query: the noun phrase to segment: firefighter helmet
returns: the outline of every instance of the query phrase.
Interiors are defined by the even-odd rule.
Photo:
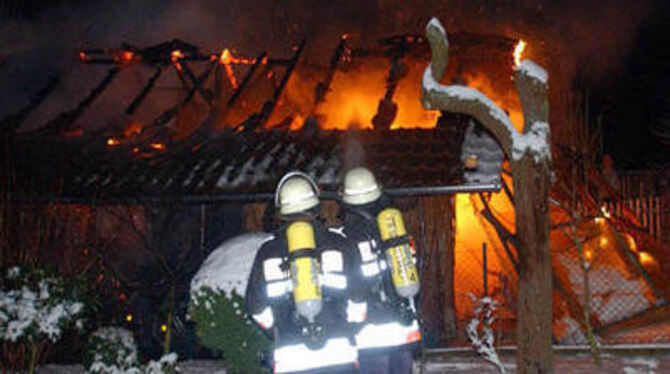
[[[381,195],[381,188],[374,176],[369,170],[363,167],[358,167],[348,171],[345,176],[344,179],[342,195],[342,199],[345,203],[355,205],[362,205],[377,200]]]
[[[275,195],[275,205],[278,209],[281,215],[287,215],[304,212],[318,205],[319,203],[319,191],[317,186],[313,180],[306,174],[298,171],[294,171],[286,174],[279,182]]]

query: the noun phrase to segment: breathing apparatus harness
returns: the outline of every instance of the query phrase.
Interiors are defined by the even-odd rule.
[[[397,209],[388,207],[388,198],[383,194],[381,199],[372,203],[359,206],[341,203],[344,211],[356,216],[377,227],[379,233],[359,227],[350,227],[355,231],[362,232],[367,237],[372,237],[377,243],[373,248],[378,264],[385,262],[386,267],[380,265],[382,281],[376,282],[374,292],[379,295],[381,303],[394,312],[404,324],[410,324],[418,317],[416,308],[414,304],[414,297],[418,292],[419,284],[418,273],[415,265],[412,261],[411,253],[407,247],[414,245],[411,236],[406,233],[402,219]],[[396,222],[400,219],[401,230],[392,233],[380,226],[381,221],[392,219]],[[393,217],[387,217],[390,212]],[[402,287],[409,285],[410,289]],[[406,278],[409,282],[403,283]]]

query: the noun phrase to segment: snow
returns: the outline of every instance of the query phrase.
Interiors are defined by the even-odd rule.
[[[194,301],[198,298],[193,297],[202,287],[208,287],[216,291],[224,291],[228,294],[234,290],[240,295],[245,295],[246,286],[253,262],[257,252],[261,245],[267,241],[273,239],[273,235],[266,233],[248,233],[233,238],[223,243],[209,255],[194,277],[191,283],[191,296]]]
[[[72,322],[76,322],[83,308],[83,304],[76,301],[57,297],[54,293],[55,288],[59,287],[58,280],[52,277],[47,277],[39,281],[37,289],[32,289],[25,285],[18,289],[0,289],[0,340],[15,342],[26,338],[39,339],[37,335],[42,334],[54,343],[59,340],[65,327]],[[9,279],[16,279],[20,277],[22,269],[18,267],[13,267],[6,272]]]
[[[177,367],[180,374],[226,374],[225,366],[222,361],[198,360],[188,360],[177,363]],[[40,367],[39,374],[86,374],[87,372],[82,365],[50,365],[52,364]]]
[[[474,295],[470,295],[471,298],[477,305],[474,311],[474,316],[468,325],[466,331],[475,351],[484,359],[494,365],[499,373],[505,374],[506,370],[495,349],[494,342],[494,334],[491,327],[496,318],[494,314],[497,308],[497,302],[489,297],[485,297],[479,300],[474,297]],[[479,325],[482,324],[481,335]]]
[[[547,84],[548,80],[548,74],[545,69],[544,69],[530,60],[523,60],[517,68],[521,73],[526,75],[537,80],[543,84]]]
[[[429,22],[426,28],[428,29],[428,28],[432,26],[438,29],[445,38],[446,40],[446,32],[445,30],[437,18],[433,17]]]
[[[519,161],[527,151],[533,156],[535,162],[537,163],[542,159],[551,160],[551,154],[548,142],[549,132],[549,124],[545,122],[534,122],[531,126],[530,130],[525,134],[521,134],[515,131],[512,134],[512,158]]]
[[[433,103],[425,97],[431,92],[445,95],[452,100],[482,104],[487,109],[490,116],[495,120],[503,125],[510,135],[512,143],[512,159],[518,162],[528,151],[537,163],[544,159],[550,159],[551,155],[548,141],[550,130],[547,122],[534,122],[526,134],[519,133],[514,126],[507,114],[491,100],[478,90],[469,87],[452,85],[445,86],[436,81],[432,74],[432,64],[429,64],[424,73],[422,81],[422,89],[424,93],[424,106],[428,109],[440,109],[432,107]],[[520,72],[544,84],[548,81],[548,74],[544,69],[529,60],[524,60],[519,67]],[[427,26],[436,26],[446,37],[446,33],[438,21],[434,17]]]

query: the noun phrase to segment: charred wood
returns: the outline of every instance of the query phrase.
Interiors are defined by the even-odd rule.
[[[38,91],[30,100],[29,104],[23,109],[15,113],[9,115],[0,121],[0,131],[4,131],[13,132],[19,129],[21,125],[29,115],[34,110],[53,92],[59,80],[57,77],[52,77],[43,88]]]
[[[64,131],[71,130],[72,125],[84,112],[106,89],[120,71],[119,67],[110,69],[104,79],[95,87],[93,89],[85,99],[79,103],[77,107],[68,112],[62,113],[43,126],[26,134],[26,136],[33,137],[37,137],[50,134],[59,134]]]
[[[158,67],[155,72],[150,78],[145,86],[140,92],[134,99],[124,112],[129,115],[134,114],[137,109],[146,98],[155,85],[160,76],[162,72],[162,68]]]

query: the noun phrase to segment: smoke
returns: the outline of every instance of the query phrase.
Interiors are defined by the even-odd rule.
[[[0,117],[20,109],[51,75],[61,77],[60,86],[49,104],[35,117],[42,120],[74,106],[104,74],[104,69],[78,64],[76,56],[79,49],[119,47],[124,41],[140,47],[178,38],[202,47],[205,52],[215,52],[226,46],[239,55],[256,56],[262,49],[275,56],[291,56],[290,47],[304,38],[308,39],[305,58],[325,65],[341,34],[348,32],[358,44],[373,44],[377,38],[397,33],[411,32],[422,33],[426,22],[434,15],[441,20],[449,32],[463,31],[523,38],[529,41],[528,56],[547,66],[552,76],[552,88],[569,83],[578,69],[588,65],[589,79],[596,82],[612,71],[627,54],[636,34],[636,28],[648,10],[647,3],[616,0],[606,2],[571,0],[558,2],[531,0],[515,1],[431,0],[427,1],[385,0],[368,1],[346,0],[331,2],[295,0],[289,2],[236,0],[228,1],[204,0],[152,0],[142,1],[122,0],[111,2],[58,2],[58,6],[43,10],[36,19],[3,22],[0,26],[0,66],[4,71],[0,76]],[[118,96],[130,97],[151,72],[147,71],[130,78],[136,83],[115,89]]]

